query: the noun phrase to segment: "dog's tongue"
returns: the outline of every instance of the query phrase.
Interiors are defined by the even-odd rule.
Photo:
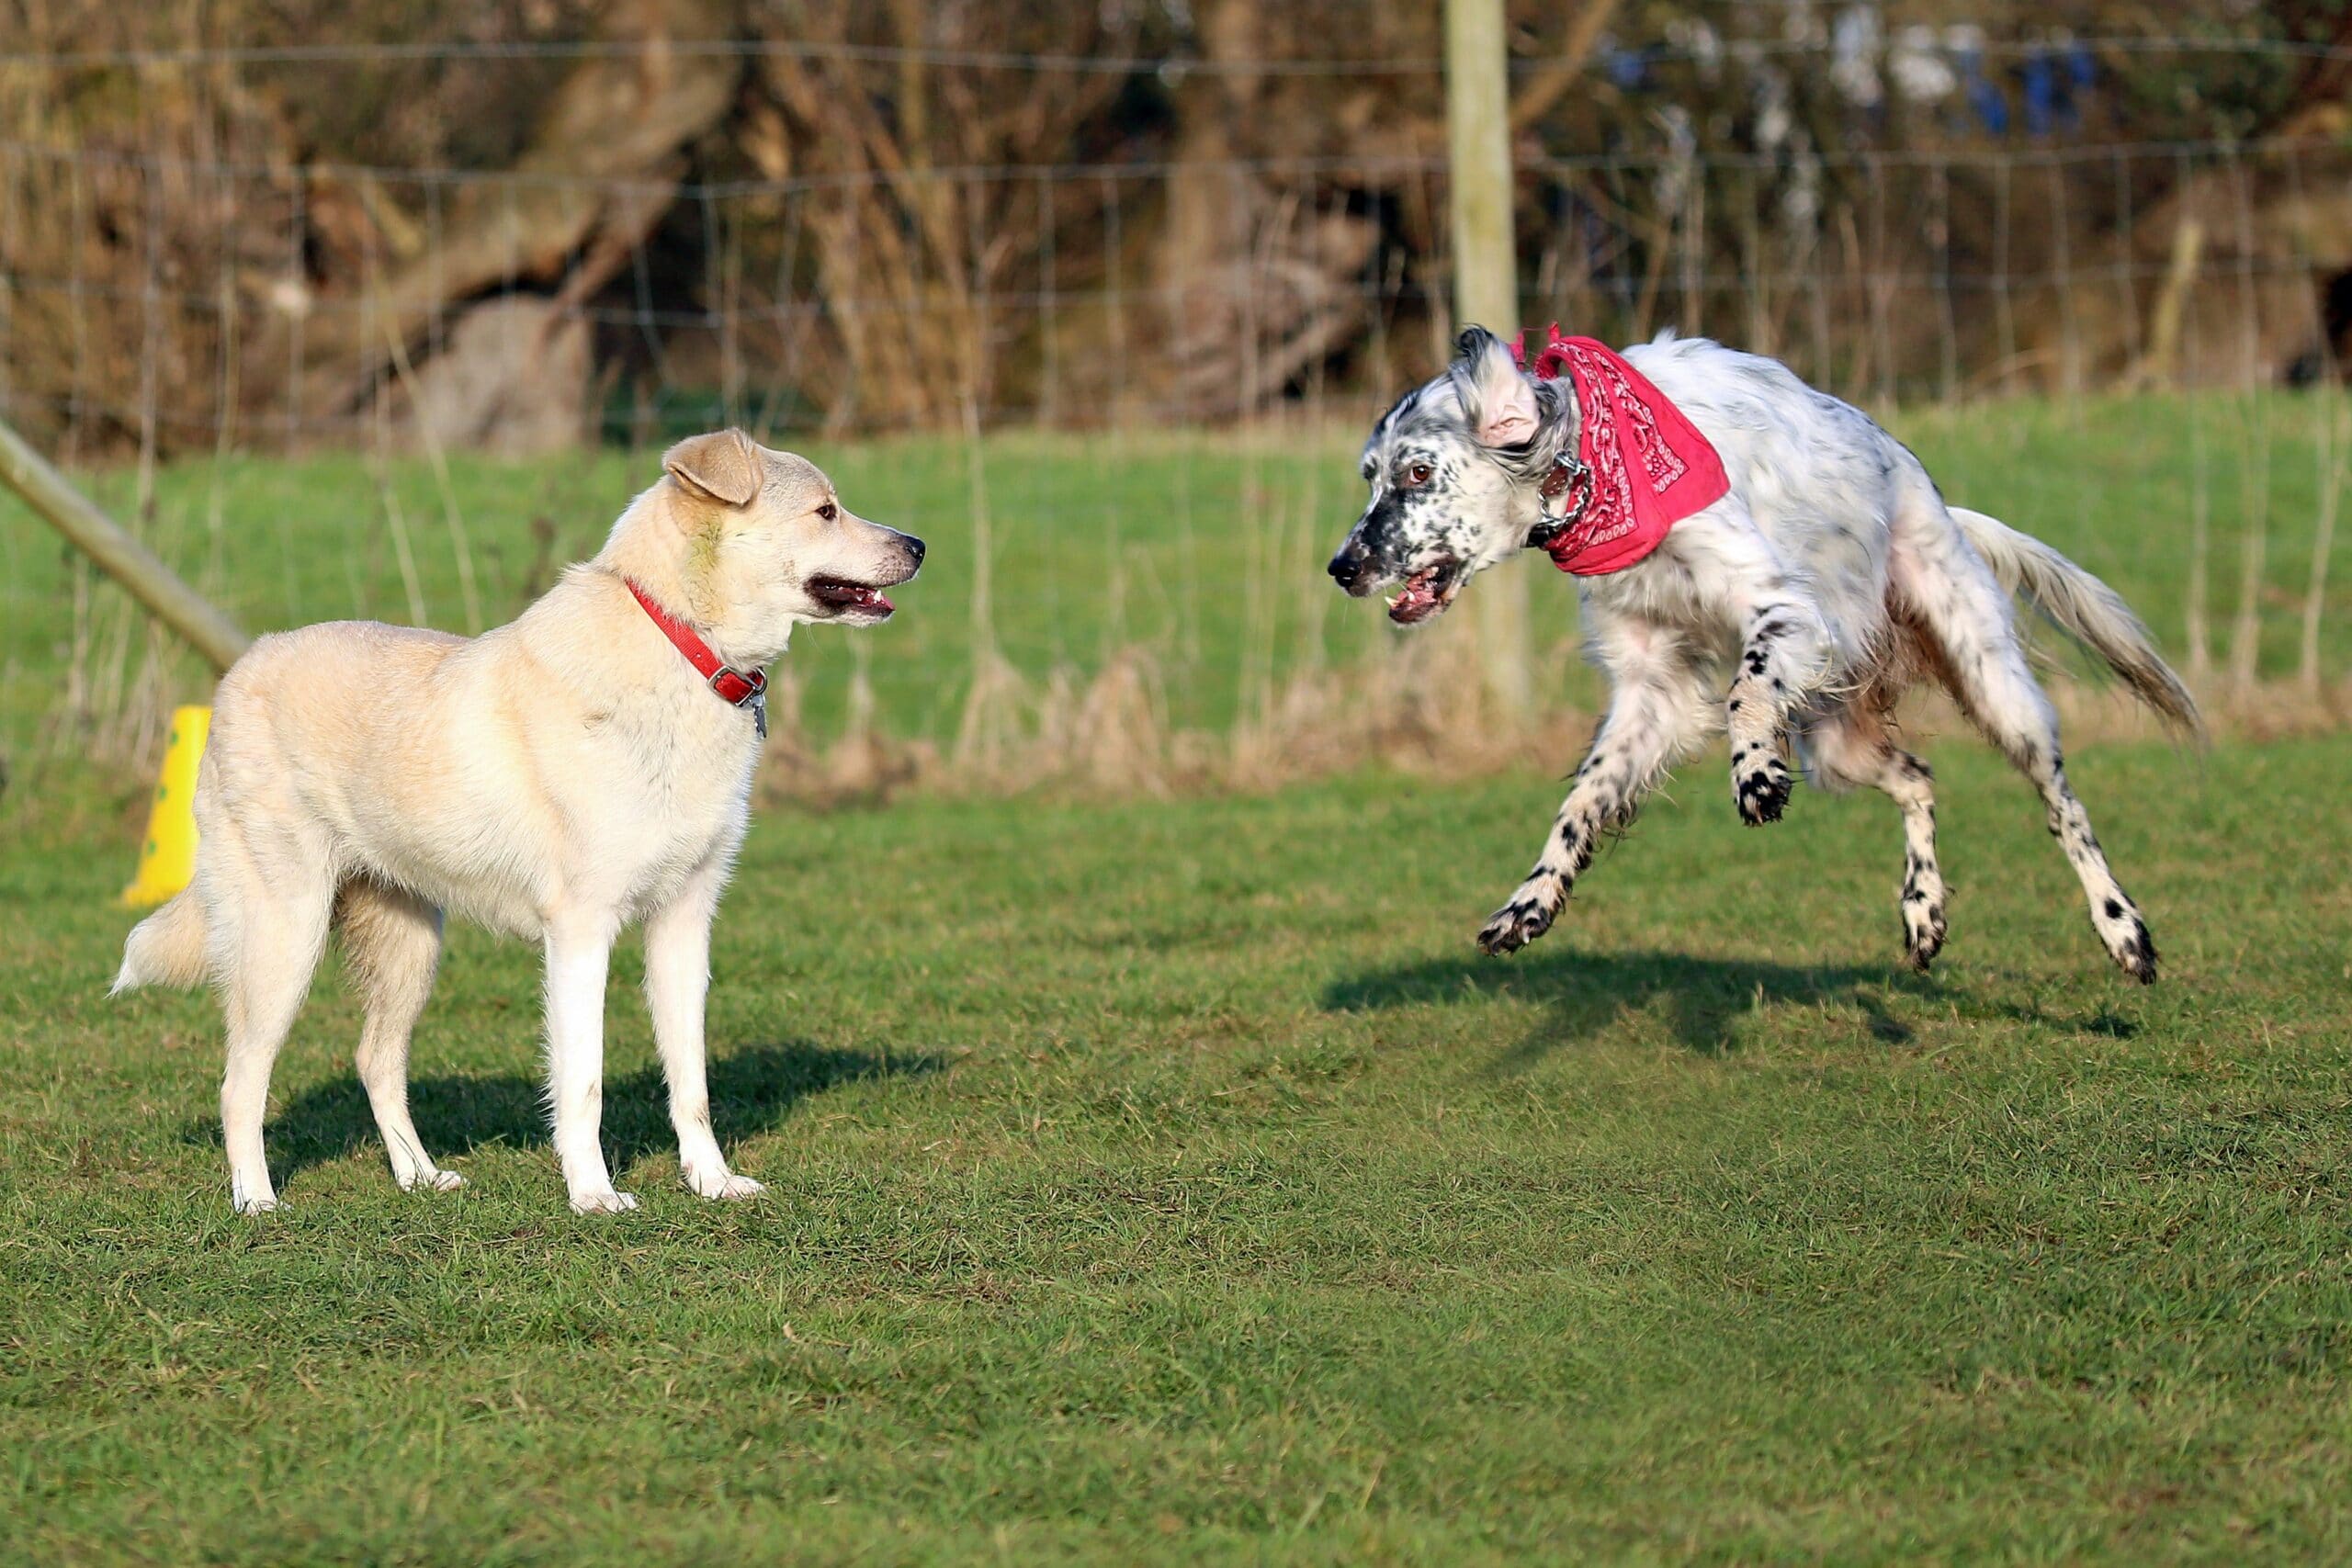
[[[1413,625],[1435,613],[1442,605],[1436,586],[1440,573],[1437,569],[1429,569],[1408,579],[1401,591],[1388,601],[1388,613],[1391,620],[1403,625]]]
[[[877,589],[832,579],[820,578],[810,583],[810,592],[822,602],[836,608],[856,610],[882,615],[893,614],[895,607],[891,601]]]

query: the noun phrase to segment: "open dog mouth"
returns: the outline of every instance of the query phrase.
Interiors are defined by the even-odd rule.
[[[1387,614],[1398,625],[1415,625],[1439,615],[1449,605],[1462,586],[1461,563],[1450,557],[1408,576],[1400,591],[1387,600]]]
[[[888,618],[896,611],[893,603],[877,588],[820,574],[807,581],[806,589],[810,597],[838,613],[879,620]]]

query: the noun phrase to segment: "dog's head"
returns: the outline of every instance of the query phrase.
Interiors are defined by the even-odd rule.
[[[817,467],[798,456],[763,448],[741,430],[730,429],[683,440],[663,457],[669,512],[685,536],[685,570],[689,596],[717,622],[733,626],[754,645],[763,644],[763,631],[785,632],[793,624],[814,622],[872,625],[888,618],[896,607],[882,591],[913,578],[926,553],[922,540],[856,516],[842,505],[831,483]]]
[[[1519,368],[1508,346],[1489,331],[1471,326],[1457,341],[1457,357],[1445,372],[1405,394],[1376,424],[1363,451],[1363,472],[1372,490],[1369,503],[1329,563],[1329,572],[1348,593],[1359,598],[1395,582],[1403,587],[1389,602],[1390,618],[1407,626],[1431,619],[1447,608],[1470,577],[1521,549],[1540,520],[1539,484],[1555,455],[1573,435],[1573,401],[1556,383],[1538,383]]]

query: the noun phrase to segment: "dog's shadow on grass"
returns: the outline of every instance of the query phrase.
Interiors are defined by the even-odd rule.
[[[1915,1032],[1885,1005],[1888,994],[1939,995],[1932,980],[1885,965],[1792,965],[1761,961],[1713,959],[1670,952],[1589,953],[1556,950],[1502,960],[1473,955],[1433,959],[1338,980],[1327,989],[1322,1002],[1329,1011],[1354,1012],[1516,997],[1545,1005],[1548,1020],[1495,1064],[1498,1072],[1521,1069],[1553,1050],[1595,1038],[1620,1020],[1663,1003],[1667,1027],[1679,1044],[1711,1056],[1738,1049],[1741,1022],[1769,1004],[1845,1005],[1858,1010],[1870,1034],[1890,1046],[1907,1044]]]
[[[851,1083],[930,1075],[944,1065],[931,1055],[842,1050],[796,1040],[714,1054],[707,1067],[713,1119],[724,1145],[780,1126],[801,1102]],[[545,1146],[550,1139],[541,1080],[531,1074],[514,1073],[420,1077],[410,1084],[410,1105],[423,1142],[435,1156],[468,1154],[490,1146]],[[356,1076],[347,1073],[293,1095],[265,1129],[270,1164],[281,1180],[311,1167],[380,1149],[371,1107]],[[657,1061],[605,1081],[601,1139],[616,1174],[648,1155],[675,1151],[662,1073]],[[187,1129],[190,1139],[219,1145],[219,1123],[207,1120]]]

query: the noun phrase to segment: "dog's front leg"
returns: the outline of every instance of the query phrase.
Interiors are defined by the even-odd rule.
[[[732,1173],[717,1142],[712,1125],[707,1079],[705,1021],[710,928],[725,871],[723,862],[697,872],[673,902],[651,916],[646,926],[646,988],[655,1035],[668,1086],[671,1113],[678,1142],[682,1177],[691,1190],[710,1199],[747,1199],[764,1190],[757,1180]]]
[[[1657,781],[1707,728],[1708,700],[1694,676],[1667,651],[1635,663],[1609,660],[1617,682],[1611,703],[1530,874],[1477,934],[1478,946],[1498,956],[1516,951],[1546,932],[1592,858],[1602,832],[1629,824]]]
[[[1790,798],[1793,778],[1781,753],[1791,710],[1818,678],[1826,650],[1818,615],[1792,589],[1784,574],[1768,559],[1753,563],[1748,592],[1740,596],[1741,650],[1738,669],[1724,698],[1734,798],[1741,818],[1751,827],[1779,820]]]
[[[554,1144],[573,1212],[583,1213],[618,1213],[637,1207],[635,1195],[615,1191],[600,1139],[603,1063],[602,1022],[606,977],[615,927],[610,920],[571,916],[550,920],[546,934],[547,995],[549,1080],[548,1096]]]

